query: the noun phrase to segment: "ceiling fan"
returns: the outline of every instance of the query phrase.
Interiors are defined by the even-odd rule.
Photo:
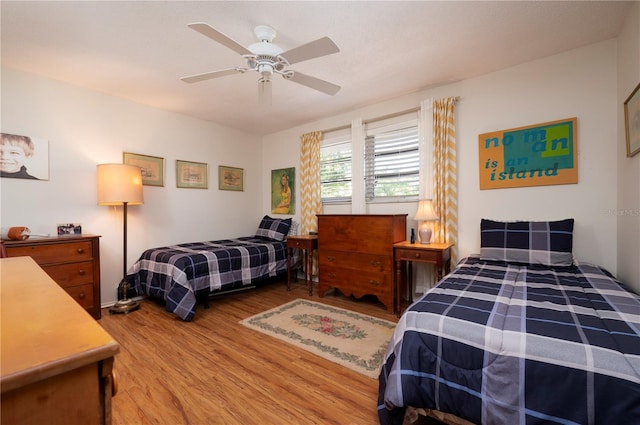
[[[191,23],[189,27],[211,39],[240,54],[246,61],[246,67],[236,67],[198,74],[181,78],[183,82],[194,83],[237,73],[243,74],[248,71],[256,71],[261,75],[259,81],[259,100],[262,105],[267,105],[271,103],[271,79],[274,74],[280,74],[284,79],[289,80],[327,94],[334,95],[340,90],[340,86],[287,68],[293,64],[323,56],[339,52],[339,49],[329,37],[324,37],[289,50],[285,51],[272,42],[276,35],[276,31],[269,26],[261,25],[255,27],[254,32],[259,41],[247,47],[243,46],[205,23]]]

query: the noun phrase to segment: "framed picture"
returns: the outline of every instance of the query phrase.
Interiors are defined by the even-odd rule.
[[[0,177],[7,178],[11,178],[37,180],[49,180],[49,153],[48,140],[22,135],[17,135],[5,133],[1,133],[0,138],[0,143],[2,150],[2,160],[0,163]]]
[[[492,131],[478,135],[479,158],[479,181],[481,190],[554,185],[574,184],[578,183],[578,157],[577,116],[559,120],[541,123],[515,128]]]
[[[627,157],[631,157],[639,153],[640,153],[640,83],[639,83],[624,103],[625,127],[627,153]]]
[[[225,166],[219,166],[218,174],[219,190],[244,191],[244,170],[241,168],[237,168]]]
[[[271,177],[271,214],[295,214],[295,167],[289,168],[272,170]]]
[[[177,188],[187,188],[208,189],[208,164],[204,163],[176,160],[176,170]]]
[[[82,234],[82,228],[80,224],[72,223],[68,223],[66,224],[58,224],[57,227],[57,233],[59,236],[68,235],[78,235]]]
[[[123,163],[127,165],[133,165],[137,166],[141,169],[143,185],[164,187],[164,158],[133,153],[123,152]]]

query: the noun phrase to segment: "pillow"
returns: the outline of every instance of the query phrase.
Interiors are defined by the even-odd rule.
[[[530,221],[502,222],[481,219],[481,239],[480,258],[484,260],[492,260],[536,264],[541,264],[549,266],[573,266],[572,242],[574,219],[569,219],[557,221],[540,222]]]
[[[280,219],[272,218],[267,215],[265,215],[260,223],[256,233],[256,237],[262,237],[279,241],[283,241],[287,235],[291,226],[292,220],[291,218],[285,219]]]
[[[292,220],[290,229],[288,233],[288,236],[294,236],[298,235],[299,224],[301,224],[298,221],[294,220]]]

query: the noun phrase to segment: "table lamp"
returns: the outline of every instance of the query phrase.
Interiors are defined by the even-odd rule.
[[[418,205],[418,209],[414,217],[415,220],[423,222],[419,226],[418,232],[421,245],[422,244],[427,244],[431,243],[432,231],[427,222],[428,221],[434,221],[439,219],[433,208],[432,200],[428,199],[420,200]]]

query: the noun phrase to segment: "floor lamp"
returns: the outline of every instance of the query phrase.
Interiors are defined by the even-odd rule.
[[[98,198],[98,205],[115,206],[123,205],[124,228],[123,239],[123,271],[121,285],[123,292],[123,299],[117,301],[110,309],[110,313],[127,313],[137,310],[140,306],[138,302],[128,298],[128,284],[125,279],[127,268],[127,209],[128,205],[138,205],[143,204],[143,197],[141,169],[136,166],[121,164],[99,164],[97,168]]]

